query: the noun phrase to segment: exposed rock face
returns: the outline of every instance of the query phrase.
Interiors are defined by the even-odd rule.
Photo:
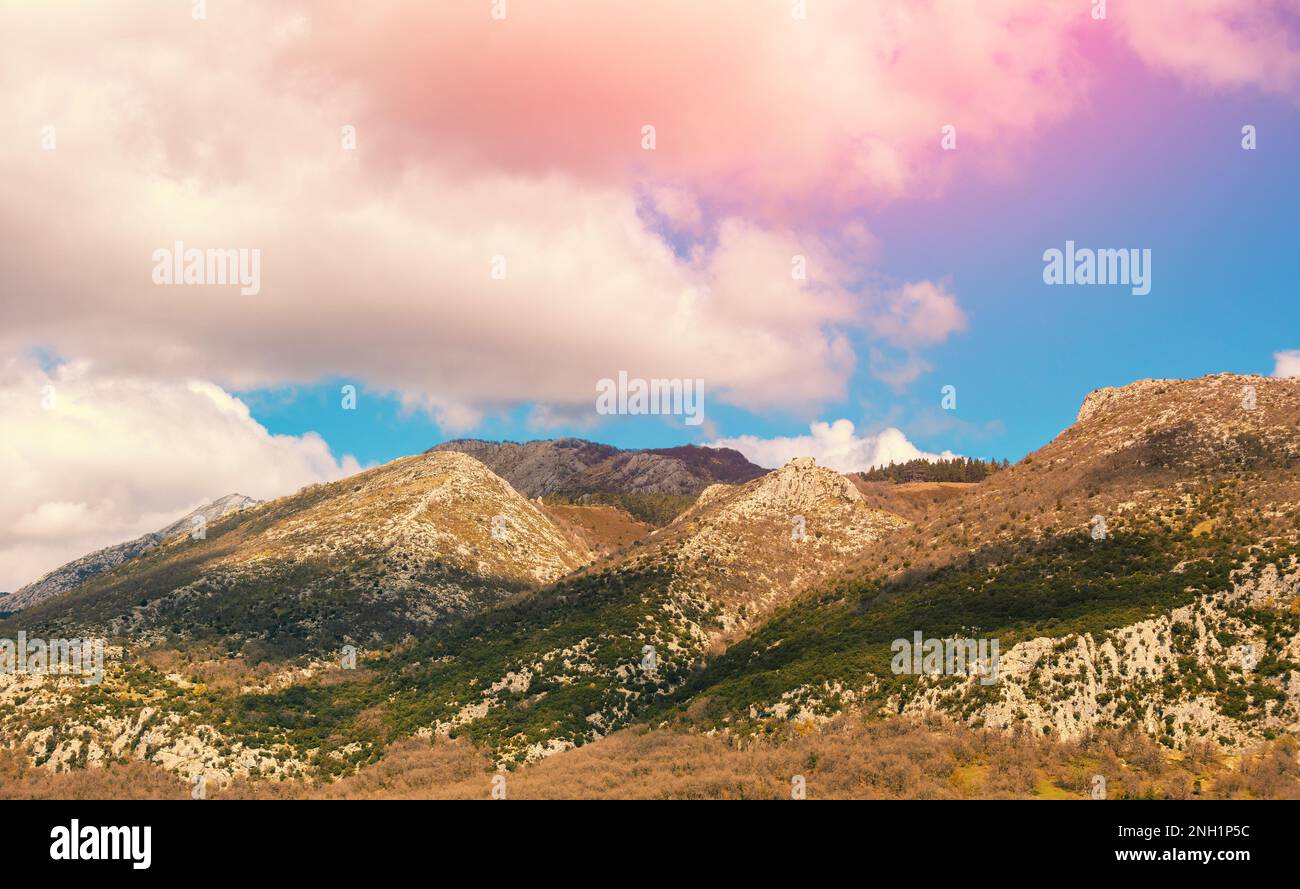
[[[793,459],[779,470],[738,492],[739,496],[730,502],[729,511],[739,518],[775,513],[790,515],[806,510],[812,512],[853,510],[854,505],[862,502],[862,495],[848,478],[831,470],[818,467],[813,457],[800,457]]]
[[[68,696],[86,692],[82,677],[0,672],[0,736],[26,752],[35,764],[57,771],[83,767],[98,767],[125,756],[154,762],[188,781],[198,774],[220,786],[236,776],[292,777],[307,774],[307,764],[282,744],[265,747],[249,746],[212,725],[202,723],[203,717],[182,707],[163,708],[147,705],[129,709],[112,704],[129,694],[121,684],[123,649],[111,646],[105,653],[106,673],[101,696],[74,709],[68,706]],[[163,681],[167,689],[183,694],[193,694],[195,687],[178,674],[170,674]],[[51,722],[48,712],[71,710],[68,719]]]
[[[1148,735],[1167,738],[1171,746],[1181,747],[1194,740],[1209,740],[1240,748],[1277,731],[1300,731],[1300,670],[1286,670],[1278,677],[1283,697],[1263,702],[1248,720],[1227,712],[1223,702],[1237,689],[1243,701],[1250,699],[1256,666],[1267,657],[1293,663],[1300,654],[1300,636],[1280,637],[1273,646],[1255,615],[1260,610],[1290,611],[1300,595],[1300,566],[1290,564],[1286,574],[1270,563],[1257,572],[1241,571],[1232,589],[1200,597],[1194,604],[1115,630],[1098,639],[1089,634],[1034,639],[1017,645],[1001,656],[998,700],[980,704],[974,678],[954,684],[939,684],[908,703],[907,709],[957,711],[994,728],[1028,727],[1033,733],[1074,740],[1095,729],[1137,722]],[[1206,689],[1204,678],[1217,675],[1217,687]]]
[[[1029,639],[1000,652],[991,683],[986,669],[958,676],[919,676],[920,687],[905,698],[894,693],[880,708],[880,715],[944,713],[975,725],[1064,740],[1078,740],[1099,729],[1135,726],[1174,749],[1195,741],[1211,741],[1228,750],[1243,750],[1280,733],[1300,733],[1300,670],[1292,668],[1300,658],[1300,635],[1274,633],[1278,624],[1264,615],[1277,614],[1283,621],[1300,606],[1300,561],[1292,560],[1281,571],[1273,562],[1239,570],[1230,589],[1203,595],[1190,604],[1094,637],[1091,633]],[[816,723],[825,721],[843,709],[868,703],[881,685],[880,677],[869,675],[850,685],[838,680],[800,686],[749,710],[750,718]]]
[[[691,446],[627,451],[579,439],[568,438],[524,443],[459,440],[439,444],[430,452],[455,451],[473,456],[528,497],[556,494],[575,496],[588,493],[657,493],[693,495],[715,482],[743,483],[766,473],[734,450]]]
[[[65,564],[15,592],[3,602],[3,610],[14,611],[30,607],[74,588],[101,573],[112,569],[151,550],[175,536],[193,531],[195,518],[200,518],[207,524],[228,515],[258,505],[260,501],[236,493],[222,497],[191,512],[165,527],[130,541],[102,549]]]

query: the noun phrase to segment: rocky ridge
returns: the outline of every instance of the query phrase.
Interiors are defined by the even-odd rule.
[[[293,647],[319,650],[348,642],[394,640],[413,629],[478,611],[526,588],[551,582],[591,560],[591,552],[579,537],[565,532],[541,510],[476,460],[455,452],[412,456],[210,522],[203,540],[182,536],[54,601],[48,601],[8,621],[72,635],[84,629],[148,639],[164,631],[183,636],[214,627],[226,638],[298,638]]]
[[[5,611],[19,611],[71,590],[94,577],[141,555],[183,533],[192,533],[197,526],[195,520],[199,518],[204,526],[226,516],[258,505],[261,501],[235,493],[223,497],[197,508],[165,527],[132,540],[101,549],[63,565],[16,591],[4,601]]]
[[[529,498],[554,494],[577,496],[594,493],[617,493],[693,495],[714,482],[743,483],[767,472],[731,449],[690,446],[628,451],[579,439],[568,438],[524,443],[457,440],[436,445],[432,452],[457,451],[478,459]]]

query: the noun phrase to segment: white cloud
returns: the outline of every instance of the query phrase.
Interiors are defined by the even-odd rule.
[[[777,468],[796,457],[812,455],[820,465],[842,472],[864,471],[872,468],[919,458],[934,460],[953,457],[953,453],[932,454],[917,449],[898,428],[887,428],[874,435],[856,435],[854,423],[844,418],[831,422],[815,422],[810,425],[810,435],[764,439],[749,435],[718,439],[710,444],[715,447],[729,447],[739,451],[751,461],[766,468]]]
[[[1286,350],[1274,353],[1275,365],[1273,377],[1300,377],[1300,350]]]
[[[6,219],[0,262],[7,272],[0,355],[43,346],[123,375],[171,379],[194,376],[236,388],[268,387],[342,376],[400,396],[458,429],[523,403],[571,410],[593,404],[595,381],[623,369],[642,377],[704,378],[711,398],[751,409],[809,409],[842,399],[858,359],[853,337],[864,331],[907,358],[879,372],[901,387],[926,366],[912,352],[941,344],[967,322],[943,285],[920,280],[886,293],[855,293],[862,270],[841,267],[877,252],[860,212],[896,198],[933,198],[956,176],[1015,165],[1039,132],[1069,116],[1107,66],[1088,64],[1078,0],[900,0],[830,4],[793,24],[784,0],[549,3],[545,15],[523,13],[503,27],[473,3],[224,0],[220,14],[196,24],[185,4],[0,3],[0,33],[15,35],[0,58],[6,137],[0,141],[0,212]],[[1279,4],[1245,0],[1144,0],[1114,18],[1145,59],[1202,82],[1288,87],[1299,69]],[[216,287],[154,287],[152,252],[179,239],[192,247],[261,249],[262,291],[254,298]],[[646,201],[676,230],[691,233],[700,249],[682,257],[638,211]],[[937,158],[938,126],[964,107],[960,132],[979,149]],[[660,138],[653,154],[639,149],[640,126],[653,118]],[[791,279],[791,256],[807,256],[809,280]],[[506,280],[488,277],[494,255],[509,260]],[[356,126],[357,150],[342,149],[341,125]],[[57,147],[42,148],[48,125]]]
[[[340,478],[361,468],[351,456],[337,461],[319,435],[272,435],[252,418],[245,404],[209,382],[161,383],[147,379],[109,376],[85,364],[63,365],[48,373],[31,361],[12,359],[0,363],[0,476],[5,479],[5,496],[0,499],[0,590],[12,591],[71,559],[162,527],[200,504],[234,492],[265,499],[291,493],[306,484]]]
[[[565,135],[562,150],[504,107],[462,86],[481,52],[417,53],[434,66],[417,92],[388,90],[391,60],[348,75],[351,52],[330,42],[347,21],[312,4],[300,29],[275,4],[230,3],[226,14],[196,25],[187,14],[0,4],[0,31],[24,35],[0,60],[0,91],[10,98],[6,128],[19,136],[0,142],[0,208],[32,224],[9,227],[0,246],[0,266],[14,268],[0,333],[0,355],[42,346],[119,375],[169,380],[196,376],[233,389],[276,387],[344,376],[428,410],[450,432],[526,403],[566,411],[593,409],[596,381],[626,369],[633,377],[704,378],[711,402],[816,413],[816,405],[843,398],[858,359],[853,338],[865,331],[929,346],[941,341],[960,313],[938,286],[921,283],[888,298],[873,329],[874,293],[856,293],[861,271],[844,265],[871,236],[859,223],[836,236],[808,230],[804,217],[754,211],[746,188],[714,165],[752,165],[754,147],[729,146],[694,176],[675,167],[606,175],[626,162],[620,147],[596,139],[588,164],[560,163],[585,131]],[[189,247],[259,249],[262,291],[253,297],[219,286],[155,287],[152,253],[179,240]],[[476,12],[393,6],[407,33],[460,46],[450,27],[483,37]],[[763,179],[805,157],[806,133],[763,123],[759,130],[781,141],[777,162],[760,164]],[[566,33],[581,45],[592,36],[529,18],[540,31],[524,38],[520,49],[546,47],[577,61],[589,54],[551,44]],[[674,228],[699,234],[697,250],[679,254],[642,211],[647,199]],[[522,169],[501,156],[531,141],[539,152],[560,152],[536,170]],[[817,168],[800,174],[792,193],[820,194],[810,183],[828,165],[839,182],[848,172],[819,152]],[[708,110],[694,145],[739,138]],[[407,120],[445,102],[465,107],[453,120],[422,127]],[[659,93],[663,58],[641,56],[640,77]],[[676,48],[682,36],[669,18],[650,17],[657,36]],[[931,122],[896,98],[896,107],[930,143]],[[538,81],[497,72],[489,86],[533,87]],[[340,124],[357,124],[358,149],[340,148]],[[778,20],[769,50],[784,54],[786,30]],[[706,193],[700,182],[725,182],[734,198]],[[57,129],[57,149],[40,149],[45,124]],[[680,135],[653,157],[679,160]],[[791,276],[794,255],[807,257],[808,279]],[[490,276],[494,256],[506,259],[504,280]],[[366,15],[366,22],[385,32],[396,20]],[[774,83],[798,85],[773,61]],[[373,30],[352,33],[394,52]],[[594,110],[581,118],[599,130],[608,125]],[[411,155],[397,149],[403,134],[417,141]],[[789,197],[783,190],[762,203],[777,209]],[[730,73],[748,84],[749,65],[737,64]],[[709,40],[701,42],[699,62],[715,56]],[[626,34],[640,48],[636,13]],[[695,16],[693,4],[681,3],[676,15]],[[438,20],[433,33],[411,24]],[[747,57],[750,41],[732,41]],[[720,11],[709,19],[730,28]]]

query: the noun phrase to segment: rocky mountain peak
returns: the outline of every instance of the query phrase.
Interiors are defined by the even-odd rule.
[[[664,532],[662,546],[676,552],[679,568],[696,578],[692,581],[727,603],[721,625],[728,630],[740,624],[731,607],[743,601],[751,618],[787,601],[799,591],[837,571],[876,541],[910,524],[903,517],[870,507],[849,479],[832,470],[817,466],[813,457],[801,457],[770,473],[742,485],[713,485],[706,489],[691,508],[685,512]],[[727,577],[714,580],[717,569],[726,567]]]
[[[843,510],[861,504],[862,495],[849,479],[837,472],[817,465],[814,457],[797,457],[778,469],[744,487],[741,494],[730,506],[732,511],[743,516],[784,514],[791,515]]]
[[[456,451],[437,451],[398,460],[303,495],[305,502],[262,533],[263,546],[247,554],[251,559],[279,558],[287,552],[300,559],[321,558],[344,552],[384,552],[385,562],[400,565],[434,559],[472,574],[530,583],[550,582],[590,560],[591,555],[584,544],[564,532],[538,507],[477,459]]]

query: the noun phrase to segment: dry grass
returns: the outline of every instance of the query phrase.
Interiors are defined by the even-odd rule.
[[[154,764],[136,760],[123,763],[114,763],[102,768],[91,768],[69,772],[57,773],[31,766],[23,756],[14,750],[0,748],[0,798],[9,800],[50,799],[78,800],[85,799],[181,799],[190,797],[189,785]]]
[[[1300,798],[1300,770],[1294,740],[1286,739],[1244,759],[1234,772],[1208,744],[1174,760],[1142,734],[1104,733],[1077,745],[965,728],[938,717],[867,722],[844,716],[819,729],[794,728],[786,739],[738,748],[723,738],[635,727],[507,774],[507,794],[513,799],[789,799],[796,774],[805,778],[808,799],[1089,798],[1094,774],[1106,775],[1109,797],[1208,798]],[[240,782],[219,794],[232,797],[403,798],[488,799],[495,771],[486,755],[461,741],[409,740],[395,746],[381,763],[325,787]]]
[[[932,510],[957,499],[977,487],[977,483],[957,482],[910,482],[904,483],[864,481],[856,475],[847,476],[863,496],[869,506],[899,515],[913,522],[923,521]]]
[[[1095,774],[1106,775],[1108,797],[1300,799],[1300,763],[1295,740],[1286,737],[1232,763],[1209,744],[1195,745],[1183,754],[1172,756],[1143,735],[1104,732],[1082,743],[1068,744],[973,729],[937,717],[866,722],[843,716],[820,728],[791,727],[787,738],[737,747],[726,739],[641,726],[621,731],[601,741],[507,773],[506,792],[511,799],[790,799],[795,775],[805,778],[807,799],[960,799],[967,798],[1088,799]],[[381,762],[329,785],[240,780],[222,790],[209,786],[210,798],[271,798],[366,799],[395,798],[489,799],[496,772],[486,754],[463,741],[409,739],[393,746]],[[137,762],[60,774],[32,768],[10,751],[0,754],[0,798],[175,798],[188,796],[188,786],[153,765]]]
[[[607,556],[624,549],[647,536],[655,530],[653,526],[636,518],[618,507],[604,505],[570,505],[546,504],[540,507],[549,518],[564,530],[577,538],[598,558]]]

